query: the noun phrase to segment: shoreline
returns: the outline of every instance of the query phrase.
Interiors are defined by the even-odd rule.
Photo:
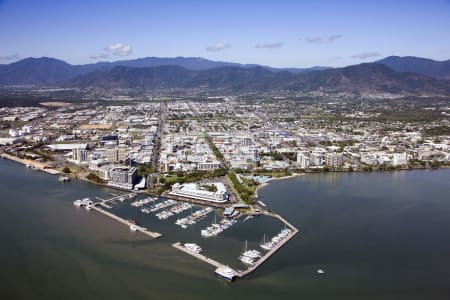
[[[0,154],[2,158],[6,159],[22,164],[26,166],[31,166],[35,168],[37,170],[42,171],[48,174],[55,175],[62,173],[57,170],[48,167],[46,164],[27,159],[24,159],[5,153]]]
[[[303,176],[307,173],[294,173],[294,174],[286,176],[276,178],[272,178],[265,182],[257,186],[255,190],[255,194],[254,198],[257,199],[259,198],[258,191],[266,186],[267,186],[272,182],[279,180],[283,180],[297,177],[302,176]]]

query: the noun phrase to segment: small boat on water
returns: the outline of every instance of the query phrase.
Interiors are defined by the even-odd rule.
[[[73,202],[74,206],[79,207],[83,207],[92,206],[94,204],[92,200],[89,199],[91,198],[84,198],[80,200],[76,200]]]
[[[253,215],[248,215],[244,220],[244,222],[254,217]]]
[[[267,251],[272,249],[274,247],[274,243],[270,241],[267,241],[266,238],[265,233],[263,236],[263,239],[260,245],[261,248]]]
[[[238,275],[237,272],[228,266],[224,265],[222,265],[215,270],[215,274],[229,281],[233,281],[237,276]]]
[[[324,270],[320,269],[318,269],[317,272],[319,274],[323,274],[326,272]]]
[[[130,230],[133,231],[137,231],[138,229],[137,225],[136,224],[132,224],[131,226],[130,224]]]
[[[254,264],[254,260],[252,258],[245,256],[240,256],[239,259],[244,263],[249,265],[253,265]]]
[[[63,182],[63,183],[71,181],[71,178],[67,176],[59,176],[58,179],[59,182]]]

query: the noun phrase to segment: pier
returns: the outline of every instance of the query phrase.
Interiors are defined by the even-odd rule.
[[[184,252],[192,256],[217,268],[222,266],[224,265],[220,263],[199,253],[194,252],[187,249],[179,242],[172,244],[172,246],[179,250]]]
[[[149,236],[153,238],[158,238],[162,236],[163,235],[157,232],[154,232],[147,230],[147,228],[140,226],[137,225],[131,222],[111,213],[107,211],[102,209],[96,205],[92,205],[92,209],[113,219],[119,222],[128,226],[130,226],[134,225],[139,232],[145,235]]]
[[[274,217],[278,219],[291,229],[292,231],[288,236],[281,241],[274,247],[267,252],[251,266],[244,271],[236,271],[238,278],[242,278],[248,275],[254,271],[266,261],[295,236],[299,231],[299,230],[279,215],[274,213],[267,212],[263,212],[263,214],[269,216]],[[202,254],[193,252],[188,250],[179,242],[172,244],[173,247],[190,255],[217,268],[218,268],[224,265]]]
[[[273,248],[268,251],[268,252],[255,262],[255,264],[251,266],[246,270],[245,271],[237,272],[238,273],[237,277],[241,278],[249,274],[254,271],[260,266],[274,254],[283,246],[293,238],[299,231],[299,230],[291,225],[286,221],[285,224],[289,224],[288,226],[292,229],[292,233],[290,234]],[[279,217],[280,220],[284,220],[280,215]]]

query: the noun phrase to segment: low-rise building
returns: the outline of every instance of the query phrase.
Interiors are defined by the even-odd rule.
[[[216,186],[216,191],[210,191],[203,189],[196,183],[188,183],[182,184],[176,183],[172,185],[172,189],[170,195],[178,196],[198,200],[208,201],[218,203],[224,203],[228,201],[230,196],[226,189],[225,185],[219,182],[217,183],[212,183],[212,185]]]

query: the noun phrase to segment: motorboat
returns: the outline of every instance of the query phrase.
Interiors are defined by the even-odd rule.
[[[215,274],[229,281],[233,281],[236,277],[237,276],[237,272],[228,266],[224,265],[222,265],[215,270]]]

